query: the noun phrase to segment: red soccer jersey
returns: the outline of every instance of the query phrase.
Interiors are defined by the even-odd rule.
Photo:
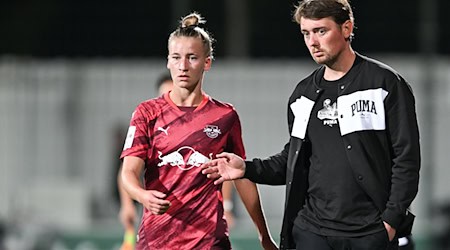
[[[223,201],[221,193],[221,186],[214,185],[212,180],[208,179],[201,172],[200,165],[224,151],[234,153],[245,159],[245,153],[242,140],[240,120],[233,106],[213,99],[205,94],[202,102],[197,108],[186,112],[177,107],[169,98],[167,93],[163,96],[143,102],[134,111],[121,157],[130,156],[137,156],[145,161],[144,185],[146,190],[157,190],[166,194],[172,205],[164,215],[154,215],[144,208],[144,212],[138,234],[136,249],[231,249],[227,226],[223,212]]]

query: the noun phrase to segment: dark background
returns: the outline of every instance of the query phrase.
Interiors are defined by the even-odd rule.
[[[176,27],[176,20],[172,20],[171,13],[176,1],[128,0],[86,0],[22,0],[10,1],[0,0],[0,55],[30,56],[40,58],[62,57],[67,58],[92,58],[96,57],[117,58],[136,58],[165,57],[167,52],[167,37]],[[382,0],[373,1],[361,0],[353,0],[352,4],[356,22],[355,39],[352,46],[358,51],[364,53],[418,53],[422,51],[421,40],[425,35],[420,28],[422,21],[419,0],[402,1]],[[292,22],[292,12],[297,1],[269,0],[246,0],[248,5],[248,58],[293,58],[309,56],[300,34],[298,25]],[[227,0],[187,0],[190,10],[200,12],[207,20],[206,27],[218,41],[215,45],[216,57],[226,57],[226,40],[224,6]],[[447,11],[450,6],[449,0],[435,0],[438,6],[434,15],[435,23],[443,27],[437,27],[434,53],[450,55],[450,29],[446,26],[450,21]]]

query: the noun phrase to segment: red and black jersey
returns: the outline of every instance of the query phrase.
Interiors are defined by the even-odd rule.
[[[144,212],[138,236],[137,249],[212,249],[216,248],[225,249],[230,248],[227,225],[223,213],[221,186],[214,185],[212,180],[207,179],[201,172],[200,165],[215,157],[216,154],[226,151],[234,153],[245,159],[245,153],[242,140],[240,120],[232,105],[217,101],[206,95],[199,106],[193,109],[176,107],[167,94],[163,96],[143,102],[134,111],[121,157],[134,156],[141,158],[145,161],[144,185],[146,190],[157,190],[166,194],[172,205],[164,215],[153,215],[144,208]]]

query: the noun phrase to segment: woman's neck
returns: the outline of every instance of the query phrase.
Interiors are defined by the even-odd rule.
[[[201,89],[191,92],[189,90],[181,88],[180,89],[176,88],[178,89],[173,89],[169,94],[170,99],[172,100],[175,105],[182,107],[195,107],[199,105],[202,102],[203,98],[203,94],[201,90]]]

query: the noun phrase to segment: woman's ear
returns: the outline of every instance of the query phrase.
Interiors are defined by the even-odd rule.
[[[209,55],[205,60],[204,69],[204,71],[209,71],[210,67],[211,68],[212,63],[212,59]]]

